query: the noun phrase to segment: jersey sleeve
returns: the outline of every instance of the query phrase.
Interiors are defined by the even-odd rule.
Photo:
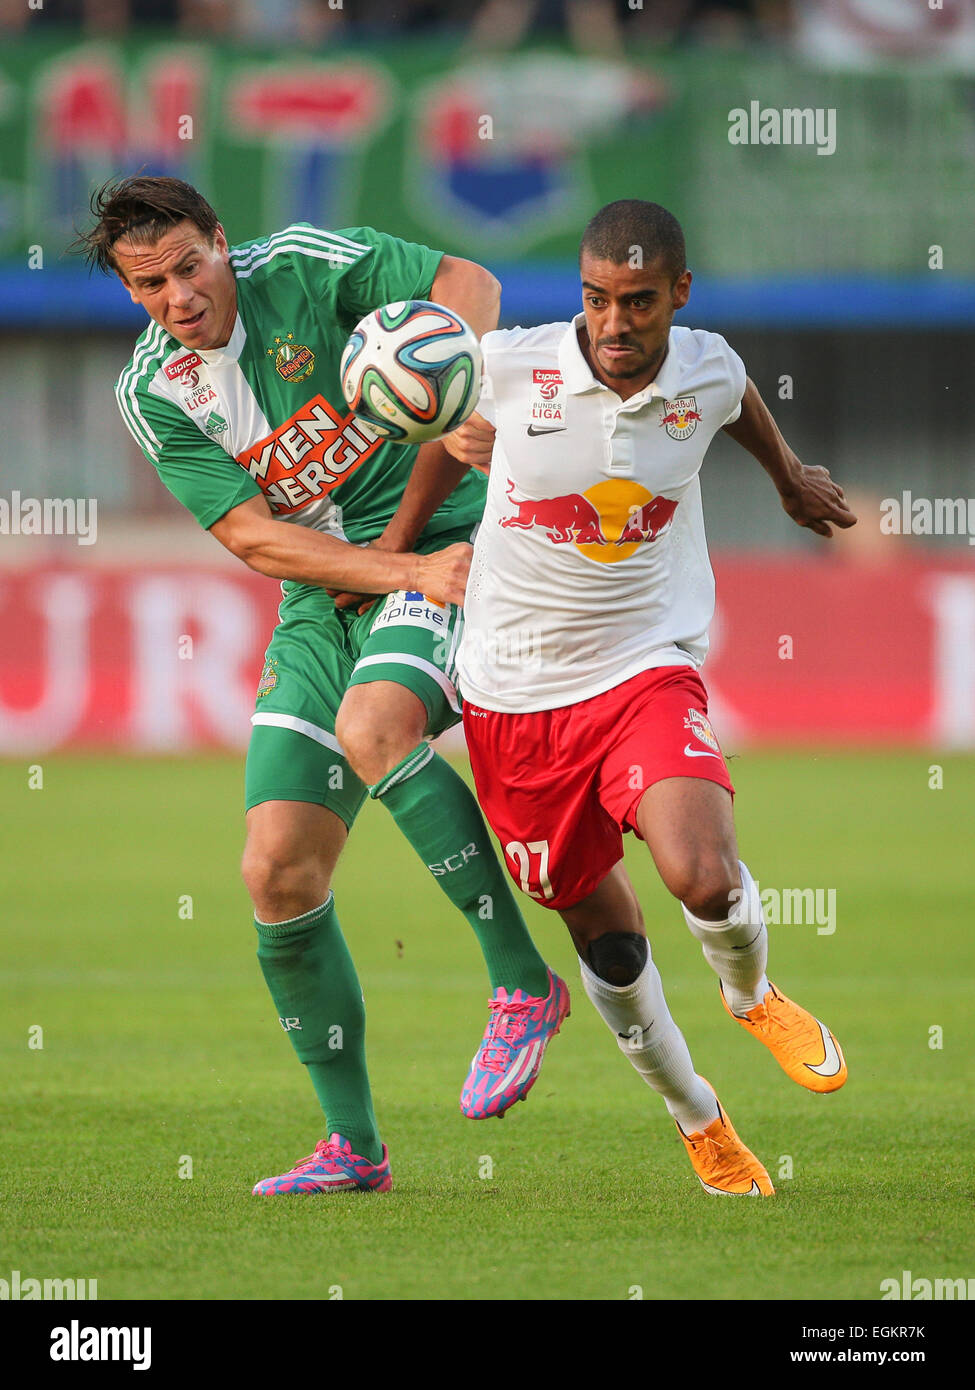
[[[338,287],[338,300],[354,324],[370,311],[388,303],[413,299],[428,299],[443,253],[367,227],[346,229],[335,235],[367,249],[359,252],[342,273]]]
[[[497,425],[497,409],[495,385],[492,369],[495,355],[503,352],[509,335],[507,330],[493,330],[484,334],[481,340],[482,358],[482,368],[481,391],[476,411],[492,424]]]
[[[486,359],[482,368],[481,387],[476,412],[493,425],[496,425],[496,408],[493,384]]]
[[[122,417],[137,443],[156,470],[167,489],[191,512],[202,527],[207,529],[234,507],[261,493],[258,484],[225,450],[204,435],[196,425],[175,408],[143,388],[134,393],[117,392]]]
[[[747,381],[747,374],[743,361],[724,339],[719,337],[718,340],[721,346],[727,367],[729,380],[729,398],[730,412],[722,422],[721,428],[737,420],[741,412],[741,404]]]

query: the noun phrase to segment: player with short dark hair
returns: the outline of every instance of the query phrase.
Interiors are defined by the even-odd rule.
[[[307,1067],[330,1129],[313,1154],[284,1175],[257,1184],[257,1193],[389,1188],[389,1157],[379,1137],[366,1073],[362,992],[336,916],[330,878],[365,795],[379,799],[478,937],[494,990],[487,1028],[462,1092],[461,1109],[472,1118],[499,1115],[531,1089],[547,1045],[568,1009],[567,988],[546,967],[531,941],[471,792],[428,741],[461,717],[453,670],[472,532],[483,510],[483,480],[452,463],[439,442],[417,447],[388,442],[348,413],[339,384],[339,360],[350,331],[366,313],[388,302],[431,298],[460,314],[478,334],[497,324],[499,285],[483,267],[366,227],[327,231],[302,223],[232,248],[207,200],[181,180],[140,176],[108,184],[92,200],[96,225],[79,240],[92,263],[117,274],[151,319],[116,387],[122,418],[167,487],[222,544],[257,572],[283,580],[283,600],[258,686],[246,772],[247,839],[242,871],[254,904],[259,959],[282,1026]],[[367,608],[345,602],[353,595],[387,596]]]
[[[707,651],[715,588],[705,538],[698,473],[711,439],[723,428],[767,469],[791,518],[823,535],[856,521],[825,468],[803,466],[787,445],[736,352],[717,334],[672,325],[691,292],[679,223],[656,204],[627,199],[600,210],[586,229],[579,258],[584,310],[570,322],[486,334],[481,410],[445,442],[456,458],[491,470],[488,497],[467,587],[465,635],[459,658],[465,729],[480,800],[521,889],[563,917],[577,950],[585,989],[636,1070],[663,1098],[708,1193],[770,1195],[774,1188],[762,1163],[742,1144],[708,1082],[696,1074],[652,960],[639,903],[621,862],[623,832],[641,836],[720,983],[722,1000],[730,1015],[767,1046],[791,1078],[817,1093],[836,1090],[848,1075],[839,1045],[827,1028],[777,990],[766,977],[768,943],[758,891],[737,850],[729,772],[708,717],[707,694],[698,672]]]
[[[580,244],[579,258],[595,262],[606,262],[621,266],[636,260],[661,264],[673,283],[686,271],[686,251],[683,230],[674,215],[656,203],[629,199],[616,201],[601,208],[590,220],[584,229]]]

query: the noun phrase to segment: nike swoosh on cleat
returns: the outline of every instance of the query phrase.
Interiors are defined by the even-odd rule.
[[[714,1195],[744,1196],[747,1195],[762,1195],[761,1190],[754,1178],[752,1181],[752,1186],[748,1191],[735,1193],[709,1185],[699,1178],[699,1180],[706,1191]]]
[[[691,757],[707,756],[714,757],[721,757],[717,753],[694,749],[687,743],[684,750],[685,755]]]
[[[835,1043],[828,1029],[817,1019],[815,1021],[820,1030],[824,1047],[824,1061],[818,1065],[805,1064],[809,1070],[823,1077],[828,1077],[837,1075],[841,1068],[841,1061]]]

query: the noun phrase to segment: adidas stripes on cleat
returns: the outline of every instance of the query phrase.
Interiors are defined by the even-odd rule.
[[[569,1013],[569,993],[566,984],[549,970],[550,990],[545,998],[530,996],[517,989],[510,995],[500,986],[489,1003],[491,1012],[486,1030],[461,1094],[460,1105],[462,1112],[469,1118],[501,1117],[512,1104],[525,1098],[537,1079],[546,1048],[552,1037],[560,1031],[561,1022]]]

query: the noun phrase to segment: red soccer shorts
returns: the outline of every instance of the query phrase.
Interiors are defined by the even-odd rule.
[[[734,792],[726,764],[707,717],[707,694],[697,671],[687,665],[653,668],[596,697],[558,709],[521,714],[493,712],[464,702],[464,727],[480,804],[503,849],[508,870],[520,888],[549,909],[571,907],[592,892],[623,855],[623,832],[637,829],[636,810],[646,789],[661,779],[687,776],[708,779]]]

